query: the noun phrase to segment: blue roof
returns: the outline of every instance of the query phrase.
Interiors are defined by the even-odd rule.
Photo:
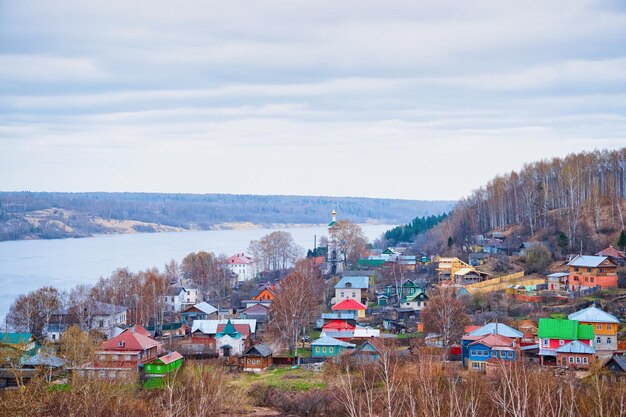
[[[63,366],[65,364],[65,360],[53,355],[48,354],[40,352],[32,356],[22,360],[22,366],[42,366],[58,368]]]
[[[513,338],[523,338],[523,333],[505,324],[501,323],[489,323],[467,334],[470,336],[481,336],[491,334],[498,334],[502,336]],[[495,330],[497,326],[497,331]]]
[[[567,344],[556,349],[556,353],[568,353],[589,354],[595,354],[595,349],[583,343],[578,340],[575,340]]]
[[[348,288],[369,289],[369,276],[344,276],[335,286],[335,288]],[[350,287],[346,286],[351,283]]]
[[[598,308],[594,305],[578,311],[569,315],[568,318],[570,320],[575,320],[580,322],[603,323],[620,323],[620,321],[614,316]]]
[[[608,258],[604,256],[579,255],[578,255],[568,264],[568,266],[589,267],[596,267],[600,265],[604,261]]]
[[[344,342],[340,340],[327,336],[323,336],[318,339],[312,342],[311,345],[314,346],[333,346],[350,347],[354,348],[355,344]]]

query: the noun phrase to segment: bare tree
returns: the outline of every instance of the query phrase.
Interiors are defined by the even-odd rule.
[[[440,334],[443,341],[444,348],[448,351],[453,342],[459,341],[463,333],[465,326],[470,323],[469,318],[465,312],[466,306],[465,301],[456,296],[454,288],[440,287],[430,298],[428,303],[421,313],[422,320],[426,331]]]

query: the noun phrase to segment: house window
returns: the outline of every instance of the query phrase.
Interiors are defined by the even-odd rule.
[[[602,338],[598,337],[596,339],[596,344],[601,344],[601,339]]]
[[[612,330],[612,324],[606,324],[606,330]]]
[[[352,297],[355,298],[356,298],[356,293],[354,292],[352,292]]]
[[[480,369],[480,364],[478,363],[472,363],[472,368],[475,369]]]
[[[602,329],[602,325],[600,324],[596,324],[596,328],[597,330],[601,330]]]
[[[320,350],[319,346],[317,347],[315,347],[315,352],[318,353],[320,352]]]
[[[322,352],[325,353],[326,353],[326,347],[324,347],[326,346],[322,347]]]
[[[470,352],[471,357],[472,356],[476,356],[476,350],[472,349]]]
[[[549,339],[544,339],[543,341],[543,345],[544,347],[548,347],[549,345]]]
[[[508,352],[507,354],[508,358],[513,358],[513,352]]]
[[[611,338],[609,337],[607,337],[606,342],[607,344],[611,344]]]
[[[559,345],[562,346],[564,345],[564,340],[559,340]]]
[[[581,362],[581,358],[580,357],[576,357],[576,363],[580,364],[579,363]]]
[[[569,358],[569,363],[573,363],[574,361],[574,359],[571,355]]]
[[[590,273],[592,272],[592,269],[591,268],[587,268],[587,272]]]
[[[579,268],[578,267],[574,267],[574,271],[578,272],[579,270]]]
[[[341,298],[344,298],[344,292],[341,292],[340,295]]]
[[[594,280],[594,277],[591,277],[590,279],[590,283],[591,281],[593,284]]]
[[[328,351],[330,352],[328,353],[333,353],[334,352],[334,348],[333,347],[329,347]]]
[[[583,358],[583,363],[586,364],[588,363],[588,358],[586,357]]]

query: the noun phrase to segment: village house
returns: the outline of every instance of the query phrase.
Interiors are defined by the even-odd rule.
[[[588,287],[600,286],[602,288],[606,288],[617,287],[617,263],[609,258],[605,256],[578,255],[568,263],[569,271],[569,285],[572,291]]]
[[[265,284],[260,287],[252,297],[252,300],[259,301],[267,301],[271,302],[275,297],[276,285]]]
[[[163,355],[152,361],[148,362],[144,365],[145,378],[144,387],[149,388],[159,388],[164,386],[164,379],[175,374],[175,371],[182,366],[183,360],[183,356],[175,351]]]
[[[253,319],[229,319],[227,320],[197,320],[192,323],[191,335],[193,344],[200,344],[208,346],[208,349],[218,354],[220,347],[225,345],[225,339],[220,343],[217,342],[219,332],[223,333],[223,336],[229,335],[230,331],[224,331],[226,325],[230,322],[232,327],[242,336],[236,342],[237,346],[230,347],[239,349],[239,343],[243,340],[243,345],[237,354],[240,354],[248,347],[252,344],[257,327],[257,322]],[[232,349],[226,352],[234,355]],[[221,355],[225,354],[222,349]]]
[[[191,325],[194,320],[205,320],[209,319],[213,317],[217,318],[217,308],[206,302],[201,302],[183,310],[181,316],[184,323]]]
[[[374,362],[379,361],[384,348],[383,345],[382,340],[376,338],[372,338],[365,341],[354,350],[353,356],[354,360],[358,363],[365,364]]]
[[[547,275],[547,286],[548,290],[555,291],[570,291],[569,282],[569,272],[557,272]]]
[[[40,346],[39,342],[32,333],[0,333],[0,349],[10,349],[19,352],[23,355],[31,356],[35,354]]]
[[[81,312],[74,309],[57,310],[51,317],[50,321],[44,330],[46,342],[58,343],[62,335],[68,327],[74,324],[78,325],[84,330],[93,330],[98,332],[108,339],[119,333],[119,329],[127,327],[128,321],[128,309],[124,306],[120,306],[93,300],[83,307]]]
[[[259,303],[260,304],[255,304],[248,307],[240,312],[240,319],[255,319],[259,326],[267,322],[269,317],[269,310],[271,308],[267,305]]]
[[[582,324],[575,320],[540,318],[539,321],[538,331],[539,345],[539,354],[542,364],[557,364],[557,350],[571,342],[577,340],[588,346],[593,347],[593,339],[594,337],[593,326],[586,324]]]
[[[604,378],[613,382],[622,382],[626,381],[626,356],[616,355],[606,361],[602,368],[609,375],[604,375]]]
[[[364,318],[366,312],[367,306],[354,299],[348,298],[332,306],[331,308],[334,312],[338,312],[352,314],[358,318]]]
[[[626,252],[617,250],[612,245],[595,254],[596,256],[600,256],[607,257],[619,265],[626,265]]]
[[[351,343],[346,342],[327,336],[322,336],[311,343],[312,349],[312,357],[335,357],[339,355],[349,349],[353,349],[356,345]]]
[[[617,332],[620,321],[614,316],[593,305],[569,315],[568,319],[577,321],[583,324],[588,324],[593,327],[594,337],[594,344],[595,352],[598,356],[607,357],[611,357],[617,349]]]
[[[225,262],[227,267],[236,277],[238,282],[245,282],[250,280],[256,277],[257,273],[257,268],[254,259],[248,256],[243,253],[238,253],[226,259]]]
[[[412,294],[405,296],[401,301],[400,307],[404,309],[410,309],[414,311],[420,311],[426,306],[429,299],[425,292],[416,292]]]
[[[76,371],[83,375],[91,375],[100,379],[132,381],[139,377],[139,370],[144,364],[152,361],[158,357],[163,351],[160,343],[152,338],[145,336],[134,331],[134,329],[128,329],[117,336],[103,342],[100,348],[95,355],[95,360],[76,369]]]
[[[557,365],[573,368],[582,369],[588,369],[595,360],[595,349],[592,347],[578,340],[574,340],[556,349],[556,361]]]
[[[334,304],[337,304],[345,300],[351,299],[363,303],[367,303],[369,284],[369,276],[344,276],[335,286],[335,291]]]
[[[467,344],[467,357],[463,362],[469,369],[485,371],[487,362],[490,360],[513,361],[517,358],[518,350],[519,346],[514,338],[507,337],[496,334],[488,334],[470,342]]]
[[[249,348],[240,358],[240,366],[244,372],[261,372],[273,364],[273,351],[267,344],[258,344]]]
[[[494,322],[496,323],[489,323],[483,326],[472,326],[467,329],[467,333],[462,337],[461,346],[461,353],[463,366],[468,367],[470,358],[472,356],[474,361],[483,363],[474,369],[486,370],[484,364],[491,356],[486,356],[482,353],[485,349],[490,350],[490,346],[481,346],[474,348],[476,355],[470,356],[470,345],[475,342],[481,340],[490,335],[497,335],[512,341],[512,346],[519,347],[524,336],[523,333],[503,323]],[[493,339],[501,342],[506,339]],[[507,357],[502,359],[511,359]],[[489,343],[492,339],[488,339]]]

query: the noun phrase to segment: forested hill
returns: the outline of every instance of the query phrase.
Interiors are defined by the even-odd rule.
[[[240,195],[206,194],[105,193],[0,192],[0,241],[39,238],[56,238],[89,236],[98,233],[124,233],[181,230],[206,230],[221,227],[232,227],[234,223],[251,223],[261,225],[284,224],[322,224],[328,222],[330,211],[335,207],[339,217],[356,222],[375,222],[391,224],[405,223],[416,216],[427,216],[450,211],[456,202],[450,201],[426,201],[340,197]]]
[[[495,230],[503,231],[520,241],[528,240],[545,242],[554,249],[558,249],[566,253],[592,252],[614,243],[626,224],[626,148],[616,150],[587,152],[571,154],[564,158],[556,158],[527,164],[522,170],[493,178],[490,182],[459,202],[451,216],[433,231],[440,233],[439,240],[443,247],[450,236],[458,247],[471,243],[473,236]]]

